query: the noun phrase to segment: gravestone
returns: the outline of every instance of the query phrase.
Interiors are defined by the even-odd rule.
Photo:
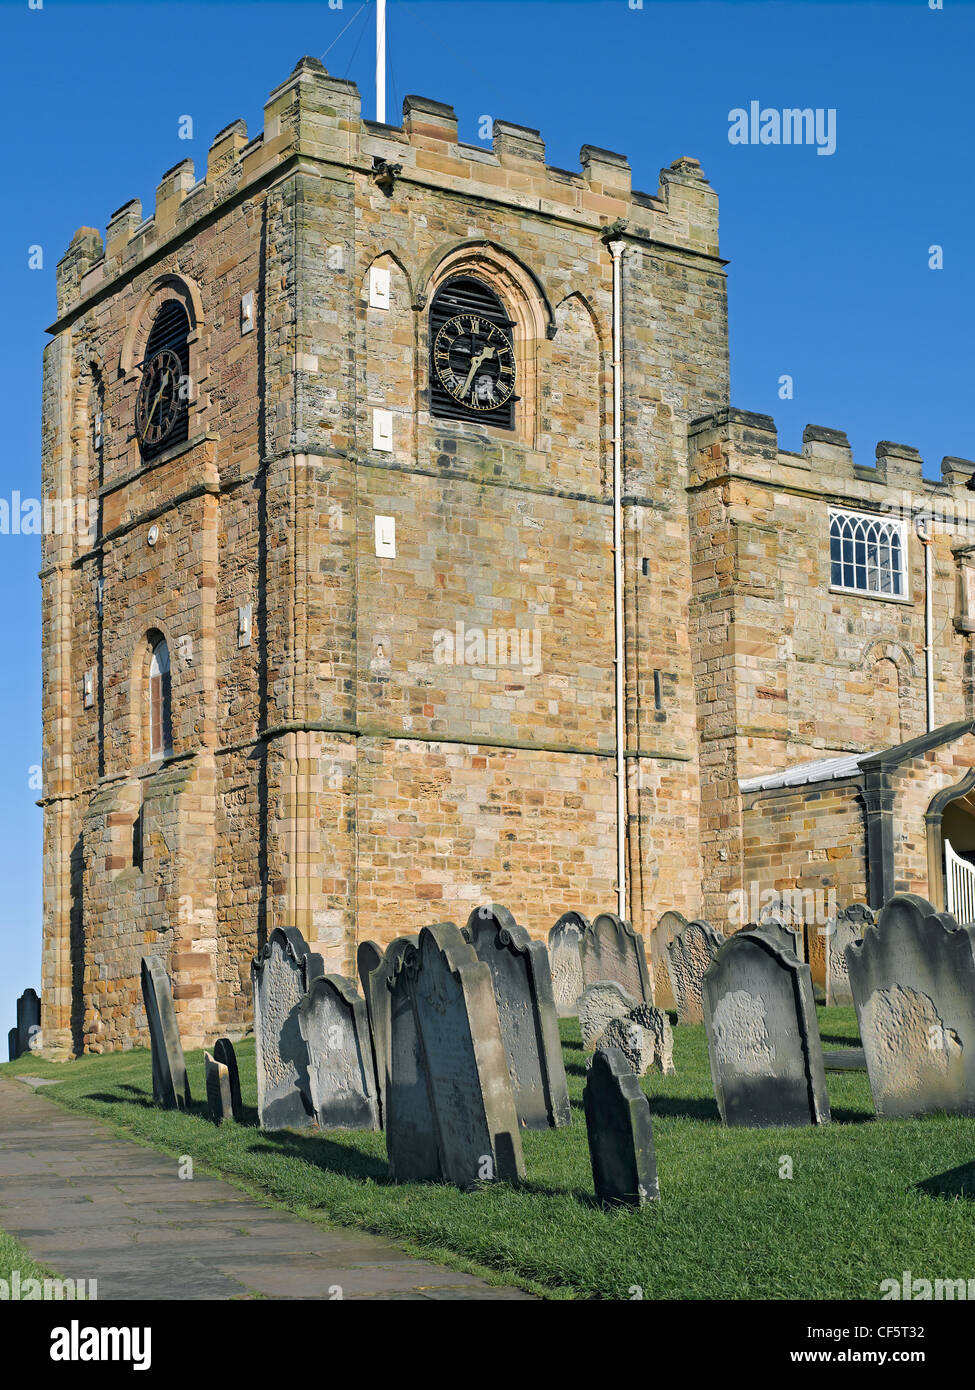
[[[866,927],[875,923],[875,913],[865,904],[853,903],[828,920],[825,926],[825,981],[827,1005],[852,1006],[854,1003],[846,959],[846,948],[860,939]]]
[[[170,981],[163,962],[156,956],[142,958],[141,969],[141,982],[151,1046],[153,1094],[154,1101],[167,1109],[188,1108],[191,1102],[190,1089],[174,1010]]]
[[[550,931],[548,942],[553,991],[557,1012],[560,1017],[573,1016],[576,1012],[579,998],[584,988],[580,947],[579,943],[584,932],[590,928],[590,922],[580,913],[571,910],[561,916]]]
[[[612,1019],[625,1018],[640,1002],[613,980],[593,982],[584,992],[579,1001],[578,1012],[580,1030],[585,1051],[593,1050]]]
[[[596,1051],[588,1068],[583,1096],[588,1141],[596,1198],[602,1203],[640,1207],[659,1197],[649,1102],[622,1053],[613,1047]]]
[[[205,1081],[209,1118],[216,1124],[220,1124],[227,1120],[235,1120],[229,1068],[206,1051],[204,1055],[205,1069]]]
[[[599,915],[581,936],[580,945],[584,983],[587,987],[597,981],[614,980],[639,1001],[653,1003],[653,994],[642,936],[634,932],[630,925],[612,912]]]
[[[694,1024],[704,1022],[701,988],[704,976],[724,941],[724,936],[705,921],[693,920],[678,931],[667,947],[673,991],[676,1002],[679,1024]]]
[[[256,1058],[259,1126],[266,1130],[309,1127],[315,1123],[308,1071],[307,1045],[301,1035],[298,1018],[299,1003],[312,981],[324,973],[322,957],[310,952],[299,930],[291,927],[274,929],[266,943],[252,963],[251,972],[254,1000]]]
[[[464,932],[479,960],[489,966],[518,1123],[529,1129],[570,1124],[571,1114],[547,949],[543,942],[533,941],[505,907],[491,904],[473,910]]]
[[[762,931],[784,949],[791,951],[801,961],[804,956],[801,933],[793,928],[786,918],[766,910],[760,915],[758,923],[750,923],[743,929],[749,932]]]
[[[227,1037],[221,1037],[214,1045],[213,1054],[214,1060],[227,1068],[230,1091],[232,1117],[238,1124],[243,1122],[243,1110],[238,1066],[235,1051],[232,1043]]]
[[[34,988],[29,988],[17,999],[16,1010],[19,1054],[23,1055],[32,1049],[32,1040],[40,1031],[40,999]]]
[[[391,1071],[387,1099],[387,1147],[392,1177],[398,1181],[447,1181],[467,1190],[481,1180],[516,1181],[524,1175],[520,1130],[513,1100],[490,971],[454,924],[444,923],[422,929],[417,946],[408,945],[396,962],[391,982],[390,1043]]]
[[[940,1112],[975,1116],[975,925],[959,925],[950,914],[940,913],[927,901],[915,895],[898,895],[887,901],[874,926],[868,926],[860,940],[846,947],[846,959],[871,1089],[878,1117],[897,1117]]]
[[[687,925],[687,920],[679,911],[669,910],[661,916],[651,935],[651,962],[654,990],[654,1001],[661,1008],[676,1009],[677,1003],[671,979],[668,947],[674,936]]]
[[[8,1061],[16,1061],[20,1053],[19,1052],[19,1036],[17,1028],[15,1027],[8,1030]]]
[[[379,1128],[379,1105],[366,1007],[351,979],[331,974],[313,979],[299,1005],[299,1027],[308,1049],[310,1094],[321,1129],[355,1129],[374,1130]]]
[[[385,988],[385,981],[376,981],[384,996],[381,1000],[374,997],[375,990],[372,977],[382,964],[384,950],[372,940],[359,943],[356,955],[356,967],[366,1011],[379,1106],[380,1126],[383,1121],[385,1070],[385,1059],[377,1048],[376,1015],[380,1012],[388,1012],[388,993]]]
[[[721,1117],[725,1125],[754,1127],[797,1126],[827,1122],[830,1116],[823,1059],[809,967],[763,931],[739,931],[725,942],[703,978],[702,998],[714,1089]]]
[[[642,1076],[652,1067],[663,1074],[673,1074],[675,1070],[673,1059],[673,1036],[669,1018],[664,1010],[645,1004],[639,1004],[625,1016],[611,1019],[598,1041],[597,1048],[604,1049],[615,1047],[622,1052],[631,1068],[637,1076]]]

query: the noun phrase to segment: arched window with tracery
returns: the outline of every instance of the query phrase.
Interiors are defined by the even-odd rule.
[[[866,513],[830,510],[830,540],[831,584],[833,588],[892,597],[903,597],[905,593],[905,560],[906,548],[903,521]]]
[[[172,702],[170,657],[167,641],[160,637],[153,643],[149,666],[148,697],[148,726],[150,759],[157,759],[170,755],[173,751],[172,728]]]

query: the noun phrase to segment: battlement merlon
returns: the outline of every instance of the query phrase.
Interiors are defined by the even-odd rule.
[[[923,477],[923,458],[914,447],[883,440],[877,444],[874,465],[856,463],[846,433],[840,430],[816,425],[805,426],[801,454],[780,449],[775,421],[769,416],[729,407],[691,422],[688,431],[689,462],[688,489],[693,491],[737,478],[779,489],[814,493],[842,505],[889,509],[893,505],[908,513],[930,508],[939,515],[939,499],[954,497],[975,520],[975,503],[969,483],[975,479],[975,462],[951,456],[942,459],[940,481]]]
[[[378,181],[381,173],[390,180],[385,188],[393,199],[397,181],[468,194],[472,201],[515,208],[600,231],[617,222],[626,222],[626,237],[655,243],[721,264],[718,249],[718,200],[696,160],[684,156],[662,171],[656,194],[633,190],[629,163],[623,155],[585,144],[580,153],[580,170],[568,171],[545,164],[545,144],[539,132],[502,119],[494,119],[492,146],[461,143],[453,107],[412,94],[404,99],[402,126],[382,125],[363,118],[356,84],[330,76],[317,59],[305,57],[267,99],[262,133],[248,141],[245,121],[236,119],[217,134],[209,149],[205,174],[198,179],[188,158],[167,171],[158,185],[154,211],[143,220],[139,200],[128,201],[110,219],[104,246],[97,231],[81,229],[57,267],[57,324],[110,284],[178,241],[223,203],[244,195],[292,161],[309,169],[329,165]]]

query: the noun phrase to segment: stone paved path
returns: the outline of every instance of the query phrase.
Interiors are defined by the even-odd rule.
[[[475,1278],[411,1256],[379,1236],[345,1229],[327,1229],[260,1205],[224,1181],[204,1176],[179,1180],[176,1160],[117,1136],[99,1121],[64,1110],[17,1080],[0,1078],[0,1226],[18,1238],[37,1260],[65,1278],[98,1280],[98,1300],[282,1298],[329,1299],[338,1285],[344,1298],[461,1300],[531,1299],[517,1289],[492,1287]]]

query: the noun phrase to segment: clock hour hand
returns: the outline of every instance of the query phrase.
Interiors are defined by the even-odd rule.
[[[145,428],[143,432],[142,439],[144,440],[157,406],[164,391],[170,375],[168,367],[164,374],[158,391],[147,419]]]
[[[471,386],[475,374],[485,360],[494,357],[496,350],[492,347],[485,347],[476,357],[472,358],[471,366],[467,377],[463,387],[460,393],[461,397],[466,396]]]

